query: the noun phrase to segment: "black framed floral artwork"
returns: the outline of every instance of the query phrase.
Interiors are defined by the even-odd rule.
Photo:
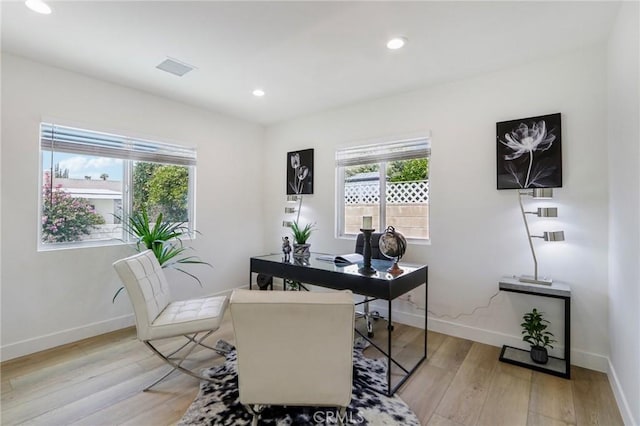
[[[497,189],[552,188],[562,187],[561,122],[561,113],[547,115],[500,122],[496,123],[497,167]]]
[[[306,150],[295,151],[287,153],[287,195],[298,194],[313,194],[313,171],[314,149],[304,149]]]

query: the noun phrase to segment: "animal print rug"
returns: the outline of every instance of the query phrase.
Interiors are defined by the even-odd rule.
[[[386,384],[386,360],[365,358],[362,352],[365,346],[364,342],[357,342],[354,349],[354,378],[351,404],[347,410],[344,423],[351,425],[387,425],[420,426],[419,420],[403,400],[397,396],[389,397],[385,396]],[[239,401],[238,380],[236,366],[236,352],[232,349],[226,356],[224,364],[205,370],[204,375],[213,378],[212,382],[201,381],[200,392],[178,424],[182,426],[195,425],[251,425],[252,416]],[[326,408],[268,406],[262,412],[260,425],[313,425],[336,424],[336,413]]]

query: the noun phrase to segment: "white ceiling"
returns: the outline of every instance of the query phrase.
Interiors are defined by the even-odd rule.
[[[20,2],[2,3],[2,50],[109,81],[260,123],[269,124],[301,115],[528,62],[606,40],[619,6],[618,2],[533,2],[513,1],[491,2],[277,2],[151,1],[129,2],[101,1],[52,1],[53,14],[46,16],[31,12]],[[198,67],[182,79],[155,68],[167,55]],[[389,52],[385,46],[387,38],[402,34],[410,40],[404,49]],[[256,98],[250,92],[259,85],[267,92],[263,98]]]

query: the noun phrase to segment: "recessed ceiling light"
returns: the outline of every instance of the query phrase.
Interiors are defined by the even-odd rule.
[[[52,10],[51,9],[44,1],[40,0],[26,0],[25,5],[31,10],[41,14],[51,14]]]
[[[253,95],[257,97],[261,97],[265,95],[265,92],[261,89],[256,89],[252,91]]]
[[[387,48],[391,50],[396,50],[401,48],[406,44],[407,40],[405,37],[397,37],[390,39],[387,43]]]

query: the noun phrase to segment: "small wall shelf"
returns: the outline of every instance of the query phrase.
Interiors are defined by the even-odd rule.
[[[564,303],[565,330],[564,337],[564,358],[549,357],[549,362],[543,365],[534,363],[530,358],[529,351],[520,349],[505,345],[503,347],[499,359],[500,361],[565,378],[570,380],[570,313],[571,291],[570,287],[563,283],[554,282],[550,285],[544,285],[524,283],[513,277],[502,277],[499,282],[499,289],[505,291],[533,295],[558,299],[562,299]]]

